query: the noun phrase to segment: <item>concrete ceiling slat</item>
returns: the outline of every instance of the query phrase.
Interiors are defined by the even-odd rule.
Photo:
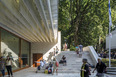
[[[0,7],[0,17],[3,20],[3,19],[6,20],[4,23],[6,23],[7,21],[11,21],[12,20],[12,23],[16,23],[16,21],[15,20],[17,20],[17,19],[13,18],[13,16],[11,16],[10,12],[8,12],[8,10],[6,10],[6,8],[5,8],[1,5],[1,7]],[[15,24],[15,26],[13,26],[13,28],[16,27],[15,30],[17,29],[16,24]],[[20,27],[18,27],[18,30],[20,28],[21,31],[21,28]],[[4,8],[4,9],[1,9],[1,8]],[[9,24],[7,24],[8,26]],[[6,17],[7,17],[7,18]],[[5,19],[4,18],[5,18]],[[11,18],[12,18],[12,19]],[[7,19],[7,20],[6,19]],[[13,20],[14,20],[14,21]],[[24,37],[24,36],[23,37]]]
[[[27,29],[21,26],[20,26],[19,25],[23,25],[18,21],[18,19],[15,18],[10,12],[9,10],[7,10],[7,8],[4,7],[4,6],[2,6],[2,4],[1,4],[0,11],[1,11],[1,13],[3,13],[4,15],[1,14],[1,16],[5,16],[9,18],[5,18],[10,20],[12,20],[13,23],[18,24],[18,25],[16,29],[18,28],[20,28],[21,31],[26,31],[24,33],[26,33],[26,36],[28,34],[30,35]],[[34,37],[32,35],[31,36]],[[4,18],[4,17],[1,17]],[[4,8],[4,9],[3,8]],[[8,21],[8,20],[7,20]],[[11,26],[12,26],[12,25]],[[16,26],[16,25],[15,25]],[[12,27],[11,28],[12,28]],[[24,30],[23,30],[24,29]]]
[[[32,41],[35,42],[54,42],[55,38],[56,36],[57,38],[57,33],[56,33],[58,29],[57,30],[58,26],[57,27],[58,23],[58,20],[57,22],[58,18],[58,0],[0,0],[0,12],[3,14],[0,15],[0,18],[5,17],[3,19],[3,20],[0,19],[0,25],[3,24],[8,30],[8,28],[12,31],[14,30],[15,32],[24,38],[26,38],[32,42]],[[1,11],[1,9],[2,9],[4,10]],[[5,15],[3,16],[1,16],[1,15]],[[2,8],[1,6],[2,3]]]
[[[30,13],[37,24],[37,27],[39,27],[42,34],[46,39],[49,43],[49,41],[48,38],[43,28],[38,19],[39,17],[40,19],[40,16],[36,8],[36,6],[35,6],[33,1],[32,0],[28,0],[28,2],[27,0],[23,0],[25,3],[27,7],[27,8],[30,12]],[[27,6],[26,2],[27,3],[29,4]],[[38,17],[38,18],[37,19],[37,17]]]
[[[13,0],[1,0],[2,4],[7,7],[12,14],[18,19],[19,19],[24,26],[30,31],[30,34],[34,34],[32,38],[38,39],[36,34],[32,31],[32,28],[30,28],[28,23],[18,11],[19,10],[15,8],[17,7],[13,7],[16,6],[16,3],[13,3]],[[8,2],[5,2],[6,1]]]
[[[41,0],[34,0],[35,3],[39,13],[42,19],[45,23],[45,27],[47,30],[47,32],[49,36],[50,41],[52,41],[50,30],[47,20],[44,9],[43,5]]]
[[[25,34],[19,30],[20,28],[17,29],[17,27],[16,26],[11,26],[11,25],[15,25],[9,21],[6,21],[2,18],[2,21],[0,17],[0,22],[5,24],[4,25],[5,25],[14,31],[24,36],[24,37],[26,36],[27,37],[29,38],[30,36],[27,35]],[[32,39],[30,37],[31,41],[34,41],[35,42],[35,40]],[[16,25],[16,24],[15,24]]]
[[[42,34],[41,31],[38,31],[41,29],[37,30],[38,27],[36,26],[38,24],[34,23],[35,21],[33,20],[33,17],[31,15],[33,11],[32,8],[27,0],[23,0],[24,3],[26,7],[25,7],[25,9],[24,9],[24,6],[23,7],[21,6],[22,8],[21,8],[22,11],[21,11],[22,14],[24,15],[25,19],[27,19],[29,22],[32,22],[30,23],[34,29],[37,33],[40,36],[38,38],[40,38],[41,37],[41,39],[45,42],[46,42],[45,38],[41,34]],[[28,12],[24,12],[26,9]],[[27,9],[26,8],[27,7]],[[29,12],[31,12],[29,13]],[[24,10],[23,9],[24,9]],[[28,10],[27,9],[28,9]],[[23,12],[23,13],[22,13]],[[31,20],[30,20],[31,19]]]
[[[58,36],[57,32],[58,34],[58,0],[50,0],[52,13],[53,23],[55,36],[55,41],[57,41],[57,36],[58,38],[57,34]]]
[[[32,42],[32,40],[26,38],[17,32],[15,32],[15,31],[8,27],[5,26],[7,25],[3,25],[5,24],[0,23],[0,27],[1,27],[10,32],[14,34],[19,36],[21,38],[25,39],[27,41]]]
[[[37,24],[35,24],[33,19],[30,14],[26,8],[23,4],[23,3],[20,2],[20,12],[22,15],[27,21],[30,25],[30,27],[34,30],[36,30],[34,32],[37,38],[39,38],[42,42],[42,38],[38,37],[41,36],[36,33],[40,33],[38,32],[39,30],[37,32],[37,28],[34,26]],[[21,1],[22,0],[20,0],[20,1]]]
[[[50,5],[50,0],[47,0],[48,7],[49,11],[48,9],[50,18],[51,23],[51,27],[53,36],[54,39],[54,32],[53,21],[52,17],[51,6],[50,7],[51,3]]]

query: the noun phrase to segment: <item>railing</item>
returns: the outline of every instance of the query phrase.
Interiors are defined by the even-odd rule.
[[[88,46],[90,50],[89,52],[91,57],[92,57],[93,62],[94,60],[94,65],[96,65],[98,61],[97,62],[98,56],[98,55],[94,49],[93,46]]]
[[[97,54],[93,47],[94,46],[86,46],[88,47],[84,47],[84,51],[89,51],[89,53],[94,63],[94,67],[97,63],[98,55]]]

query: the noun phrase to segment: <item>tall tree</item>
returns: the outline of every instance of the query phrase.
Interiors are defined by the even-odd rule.
[[[109,20],[108,11],[108,0],[60,0],[59,3],[59,30],[61,30],[62,34],[62,41],[63,43],[66,38],[69,45],[70,47],[70,44],[75,43],[75,45],[80,44],[82,44],[86,46],[87,45],[94,45],[98,43],[99,41],[99,37],[101,37],[104,41],[105,39],[105,38],[108,33]],[[116,1],[114,0],[111,1],[112,7],[112,14],[113,24],[116,24],[116,18],[115,14],[116,10]]]

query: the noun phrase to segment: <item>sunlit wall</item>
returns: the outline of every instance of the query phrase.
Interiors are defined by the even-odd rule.
[[[29,66],[29,42],[26,41],[22,39],[17,36],[15,36],[15,35],[10,33],[7,31],[3,29],[1,29],[1,56],[4,56],[5,60],[7,56],[10,56],[12,58],[13,66],[13,70],[14,70],[24,67]]]

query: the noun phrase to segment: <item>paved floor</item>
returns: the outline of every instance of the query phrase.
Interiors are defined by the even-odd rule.
[[[88,60],[90,64],[91,62],[92,64],[92,60],[91,57],[90,57],[88,52],[84,52],[83,55],[83,57],[81,58],[80,59],[74,51],[65,51],[64,53],[64,51],[56,57],[58,61],[60,60],[63,55],[65,55],[67,59],[67,66],[62,66],[64,65],[60,64],[58,70],[59,68],[58,73],[59,71],[58,75],[54,74],[54,75],[49,74],[45,74],[41,72],[39,73],[35,73],[36,68],[31,67],[27,69],[22,70],[14,73],[14,77],[80,77],[80,69],[82,64],[82,58],[85,58],[90,59]],[[95,73],[91,73],[93,74],[89,77],[95,77]],[[109,76],[107,77],[116,77],[116,76],[112,75],[114,76],[109,75],[111,76],[106,75],[108,76],[105,76],[105,77]]]

